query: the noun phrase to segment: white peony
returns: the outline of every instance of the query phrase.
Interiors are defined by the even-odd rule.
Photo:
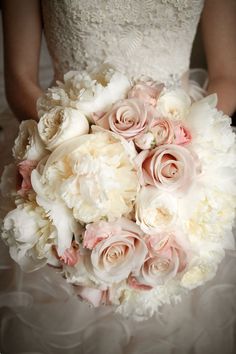
[[[83,223],[87,223],[97,221],[104,218],[110,220],[129,214],[132,210],[138,187],[138,178],[130,154],[130,144],[121,143],[121,138],[107,131],[102,131],[95,134],[84,135],[66,142],[53,151],[46,163],[40,178],[44,191],[44,195],[49,199],[53,201],[59,198],[64,201],[65,205],[69,208],[73,210],[73,214],[76,220]],[[34,184],[34,173],[31,180],[34,187]]]
[[[161,116],[168,119],[177,121],[181,120],[185,120],[189,112],[189,111],[191,104],[191,99],[183,89],[178,89],[171,91],[167,91],[160,95],[160,96],[157,103],[157,110],[160,116]]]
[[[136,222],[144,232],[151,235],[156,233],[170,230],[175,224],[177,216],[177,201],[172,195],[161,192],[156,188],[151,186],[142,187],[138,194],[136,202]]]
[[[8,213],[4,219],[2,231],[2,237],[4,241],[9,247],[11,257],[18,263],[23,270],[28,272],[33,271],[42,267],[47,263],[58,264],[51,251],[51,247],[56,243],[57,235],[55,227],[50,222],[43,209],[34,202],[28,201],[19,205]]]
[[[203,248],[212,247],[212,243],[220,244],[222,248],[234,249],[234,243],[231,230],[235,215],[235,196],[223,192],[212,188],[200,188],[200,186],[196,185],[187,196],[179,201],[178,213],[183,227],[191,242],[195,247],[200,249]]]
[[[217,265],[213,263],[201,261],[200,263],[193,266],[184,274],[181,281],[181,285],[185,288],[191,290],[201,285],[210,280],[215,276],[217,268]]]
[[[105,111],[115,102],[126,97],[127,93],[131,86],[130,82],[126,76],[110,68],[110,69],[105,68],[99,72],[89,73],[85,71],[80,72],[76,71],[69,71],[64,77],[64,82],[58,83],[59,87],[50,88],[45,95],[39,98],[37,105],[38,112],[40,117],[53,107],[58,106],[75,108],[92,120],[92,113],[100,111]]]
[[[38,161],[44,157],[47,153],[45,149],[45,146],[39,135],[37,126],[37,122],[33,120],[25,120],[27,121],[22,121],[19,128],[19,132],[14,144],[13,151],[13,155],[15,159],[20,160],[33,160]]]
[[[89,131],[89,124],[87,119],[81,112],[76,109],[68,107],[62,108],[55,107],[41,117],[38,126],[39,135],[44,142],[46,146],[49,150],[53,150],[65,141],[80,135],[87,134]]]

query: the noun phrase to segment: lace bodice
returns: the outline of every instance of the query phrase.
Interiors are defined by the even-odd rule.
[[[204,0],[59,0],[42,0],[43,18],[46,38],[54,66],[56,78],[61,78],[62,74],[72,69],[89,69],[106,62],[113,65],[118,70],[125,73],[131,77],[136,77],[142,75],[150,76],[165,83],[178,81],[184,73],[188,70],[192,45],[198,23],[203,6]]]

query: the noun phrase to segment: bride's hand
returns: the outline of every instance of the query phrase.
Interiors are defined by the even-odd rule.
[[[41,39],[42,27],[40,11],[40,0],[2,0],[4,40],[4,65],[6,93],[7,99],[11,108],[19,120],[32,118],[37,120],[36,103],[38,97],[42,94],[42,90],[39,84],[38,73]]]
[[[205,5],[202,16],[202,26],[203,40],[207,59],[209,78],[208,93],[216,92],[218,95],[218,108],[228,115],[232,115],[236,110],[236,40],[236,0],[205,0]]]

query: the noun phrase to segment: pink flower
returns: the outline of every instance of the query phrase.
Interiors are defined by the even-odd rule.
[[[97,307],[102,304],[105,304],[107,301],[107,292],[99,289],[86,287],[81,286],[77,286],[76,289],[77,294],[84,300],[90,303],[95,307]]]
[[[74,241],[73,241],[70,248],[66,249],[63,254],[63,255],[59,257],[60,261],[69,266],[74,266],[79,261],[80,257],[79,249],[78,244]]]
[[[184,147],[172,144],[166,144],[149,151],[142,151],[136,159],[136,161],[139,171],[139,176],[141,185],[152,185],[163,190],[184,192],[189,188],[196,173],[196,164],[193,156],[189,150]]]
[[[99,242],[115,234],[119,233],[120,230],[120,226],[119,226],[114,223],[110,223],[102,221],[98,223],[95,223],[87,224],[85,234],[84,232],[83,245],[84,247],[92,250]]]
[[[126,99],[120,101],[115,104],[111,110],[103,116],[98,115],[94,114],[95,123],[103,128],[108,129],[120,135],[126,139],[131,140],[139,136],[144,132],[149,121],[150,111],[147,105],[141,101],[137,99]]]
[[[154,119],[151,123],[150,127],[150,131],[151,131],[154,137],[156,146],[162,145],[165,144],[170,144],[173,142],[174,138],[174,127],[171,121],[166,119]]]
[[[158,285],[162,285],[166,283],[169,279],[173,279],[176,275],[184,270],[187,264],[187,254],[179,244],[175,240],[173,235],[169,235],[161,236],[157,235],[155,236],[151,236],[148,241],[148,245],[149,253],[141,269],[140,274],[136,278],[137,284],[141,283],[140,284],[154,287]]]
[[[24,196],[26,192],[32,189],[31,180],[31,176],[32,170],[34,170],[39,162],[32,160],[24,160],[18,164],[18,171],[20,175],[22,178],[22,180],[20,184],[20,188],[18,192],[21,196]]]
[[[177,145],[186,145],[190,143],[192,139],[192,137],[190,131],[182,124],[183,123],[178,121],[174,123],[174,136],[173,143]]]
[[[117,283],[127,278],[131,272],[135,273],[139,271],[147,254],[147,248],[145,243],[142,239],[143,234],[140,228],[133,222],[124,218],[112,223],[100,222],[88,225],[85,234],[84,246],[88,245],[92,247],[91,257],[86,257],[85,261],[85,265],[88,271],[93,273],[98,278],[107,283]],[[96,226],[98,230],[98,232],[96,236]],[[104,227],[104,232],[102,237],[102,231]]]
[[[135,85],[131,89],[128,93],[128,98],[136,98],[143,101],[148,104],[153,105],[151,106],[156,106],[157,101],[164,86],[163,84],[158,84],[157,82],[150,80],[146,81],[141,81]]]

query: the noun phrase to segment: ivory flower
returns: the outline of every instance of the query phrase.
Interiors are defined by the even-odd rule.
[[[79,72],[75,71],[71,71],[64,75],[64,81],[59,83],[59,87],[55,87],[48,89],[44,96],[40,97],[37,103],[38,112],[40,117],[47,112],[53,107],[59,106],[64,107],[71,107],[77,109],[89,119],[92,121],[92,112],[105,111],[109,109],[111,105],[120,99],[125,98],[130,86],[130,82],[126,76],[110,68],[106,68],[99,73],[93,72],[88,73],[85,71]]]
[[[181,89],[176,89],[178,90],[168,91],[166,92],[161,95],[158,100],[157,109],[160,116],[167,118],[174,121],[178,120],[184,120],[187,118],[190,108],[191,104],[191,100],[190,98],[185,91]]]
[[[56,260],[51,252],[51,246],[56,242],[57,234],[54,226],[50,222],[43,209],[34,202],[27,201],[25,203],[18,205],[16,209],[11,210],[6,216],[4,220],[2,232],[2,237],[4,241],[9,247],[11,256],[21,267],[25,271],[29,272],[41,268],[48,262],[55,264]]]
[[[19,133],[15,141],[13,149],[13,155],[15,159],[20,160],[34,160],[38,161],[44,157],[47,153],[45,149],[45,146],[39,135],[36,121],[32,120],[27,120],[21,122],[19,129]]]
[[[40,177],[41,182],[44,186],[46,195],[52,200],[59,197],[69,209],[72,209],[74,217],[77,221],[84,223],[94,222],[104,218],[113,220],[127,214],[132,210],[138,187],[138,180],[130,152],[130,146],[126,144],[126,141],[122,142],[122,139],[107,131],[102,131],[94,134],[86,135],[71,140],[63,144],[51,154]]]
[[[40,136],[49,150],[53,150],[62,143],[70,139],[80,135],[87,134],[89,130],[89,124],[87,119],[81,112],[76,109],[68,107],[63,108],[54,108],[49,111],[42,116],[38,124],[38,128]]]
[[[177,216],[177,200],[173,196],[160,192],[157,188],[150,186],[142,187],[138,194],[136,201],[136,212],[135,214],[137,223],[141,228],[144,232],[151,235],[156,233],[170,230],[175,224]]]

